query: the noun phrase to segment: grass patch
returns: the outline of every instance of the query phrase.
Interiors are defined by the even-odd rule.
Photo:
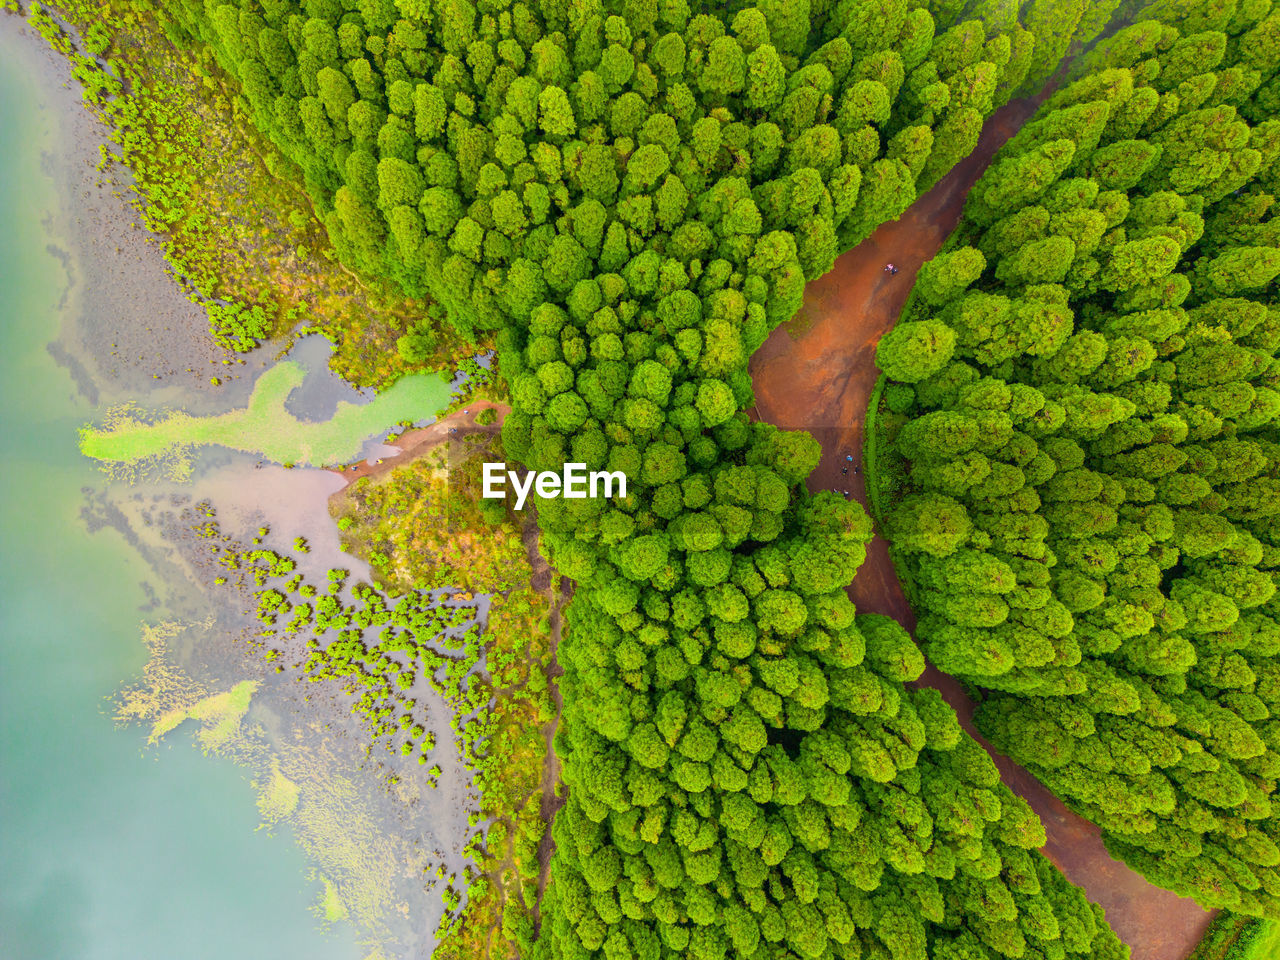
[[[1187,960],[1273,960],[1280,955],[1280,922],[1223,911],[1215,917],[1204,937]]]
[[[503,460],[499,439],[477,447],[469,442],[480,437],[468,437],[460,442],[443,443],[414,461],[377,478],[362,478],[350,486],[332,509],[349,551],[370,563],[377,572],[379,584],[395,595],[417,588],[452,587],[479,593],[505,591],[528,586],[529,569],[519,527],[508,521],[504,502],[481,500],[479,485],[483,460]]]
[[[897,450],[895,444],[897,432],[909,420],[907,413],[915,393],[909,385],[892,382],[882,374],[878,379],[871,394],[865,419],[864,454],[864,474],[868,503],[873,518],[881,534],[886,536],[883,522],[907,492],[909,485],[907,464]],[[909,602],[915,603],[914,588],[894,544],[890,539],[889,551],[900,584]]]
[[[878,465],[879,439],[879,408],[887,379],[882,373],[878,378],[871,394],[865,419],[864,452],[864,472],[867,495],[873,518],[878,525],[882,525],[883,521]]]

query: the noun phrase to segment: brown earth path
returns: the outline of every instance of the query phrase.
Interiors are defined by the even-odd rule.
[[[356,464],[327,468],[343,478],[348,486],[363,477],[380,475],[416,459],[453,434],[459,435],[476,433],[497,434],[500,430],[503,419],[510,408],[505,404],[484,400],[474,400],[461,409],[424,427],[407,430],[387,445],[397,448],[398,452],[373,461],[365,460]],[[497,416],[493,423],[486,425],[476,424],[475,417],[489,407],[497,411]]]
[[[864,416],[876,380],[875,349],[880,337],[897,321],[921,264],[933,256],[958,223],[967,193],[999,147],[1028,119],[1039,103],[1019,100],[1001,109],[988,121],[976,150],[896,221],[884,224],[859,246],[841,256],[829,273],[807,285],[803,304],[795,317],[775,330],[751,361],[758,419],[786,428],[809,430],[822,444],[822,460],[807,482],[810,489],[844,491],[867,507],[862,465]],[[1026,770],[995,752],[973,727],[973,704],[958,681],[929,666],[920,682],[937,688],[955,709],[963,725],[992,755],[1006,784],[1029,802],[1044,823],[1048,840],[1042,852],[1104,909],[1114,930],[1132,949],[1132,960],[1184,960],[1202,937],[1213,915],[1192,901],[1156,887],[1106,853],[1098,827],[1073,813]],[[860,611],[887,614],[913,631],[915,618],[900,585],[884,539],[878,532],[848,592]],[[883,272],[888,261],[900,268],[895,276]]]

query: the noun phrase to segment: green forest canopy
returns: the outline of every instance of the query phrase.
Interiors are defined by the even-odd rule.
[[[1115,3],[871,3],[780,0],[692,9],[684,0],[597,2],[242,0],[241,4],[171,2],[174,17],[239,79],[252,117],[301,168],[343,261],[443,303],[459,330],[498,329],[499,363],[515,408],[503,427],[508,453],[534,469],[557,469],[567,458],[625,472],[636,481],[626,502],[548,501],[539,504],[544,546],[556,567],[579,583],[560,653],[566,708],[557,744],[571,791],[555,825],[557,850],[536,947],[528,921],[504,924],[527,955],[635,957],[1120,957],[1125,952],[1091,905],[1036,853],[1043,830],[936,693],[906,689],[924,664],[909,636],[891,620],[856,614],[843,589],[864,555],[871,527],[858,506],[802,487],[819,454],[813,439],[746,421],[751,392],[746,359],[798,305],[804,285],[973,149],[983,119],[1016,92],[1038,89],[1073,40],[1089,41],[1110,19]],[[1046,141],[1045,180],[1063,159],[1058,137]],[[901,340],[946,353],[946,333]],[[1033,301],[1028,316],[1054,315],[1055,300]],[[979,195],[998,198],[997,170]]]
[[[1150,19],[1123,29],[1073,65],[1071,81],[1010,141],[971,194],[952,246],[922,269],[913,311],[880,346],[880,364],[891,377],[914,384],[914,409],[896,444],[910,463],[911,490],[891,512],[888,529],[916,594],[920,641],[933,663],[985,690],[977,721],[984,734],[1102,829],[1109,849],[1156,883],[1209,906],[1280,918],[1280,811],[1272,808],[1280,769],[1280,604],[1274,579],[1280,564],[1280,391],[1278,387],[1280,234],[1274,199],[1280,181],[1280,16],[1265,3],[1222,4],[1203,9],[1157,3],[1140,14],[1177,20],[1179,28]]]

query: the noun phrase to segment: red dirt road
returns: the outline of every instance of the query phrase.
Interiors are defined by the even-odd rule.
[[[756,396],[755,417],[785,428],[809,430],[823,445],[822,460],[808,482],[810,489],[844,491],[867,506],[862,470],[865,412],[876,380],[875,349],[880,337],[897,321],[921,264],[933,256],[959,221],[966,195],[995,152],[1029,117],[1038,104],[1020,100],[998,111],[986,125],[976,151],[894,222],[884,224],[858,247],[842,255],[828,274],[806,286],[803,306],[793,319],[776,329],[750,362]],[[1184,960],[1201,938],[1212,916],[1193,902],[1158,888],[1106,853],[1098,827],[1071,812],[1027,771],[992,750],[972,726],[973,705],[957,681],[929,666],[920,682],[937,688],[955,709],[963,725],[992,754],[1006,784],[1029,802],[1044,823],[1048,840],[1042,851],[1098,904],[1121,939],[1132,947],[1132,960]],[[878,533],[848,592],[860,611],[887,614],[913,630],[916,621],[900,586],[884,540]],[[891,261],[900,271],[892,276],[882,270]]]

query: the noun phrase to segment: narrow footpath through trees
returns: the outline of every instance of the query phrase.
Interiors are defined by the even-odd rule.
[[[884,224],[863,243],[841,256],[827,275],[807,285],[803,305],[793,319],[779,327],[753,357],[751,367],[757,403],[752,415],[783,428],[808,430],[822,443],[822,460],[808,481],[809,489],[846,491],[867,507],[862,468],[865,415],[876,379],[875,350],[880,337],[893,326],[909,295],[918,268],[933,256],[958,224],[966,195],[998,149],[1034,113],[1039,101],[1013,101],[990,118],[975,151],[895,221]],[[1026,799],[1044,823],[1048,840],[1042,852],[1104,909],[1114,930],[1132,949],[1132,960],[1183,960],[1200,940],[1212,916],[1193,901],[1158,888],[1106,852],[1098,827],[1073,813],[1027,771],[991,749],[973,726],[973,705],[959,682],[929,666],[920,682],[937,688],[958,713],[963,726],[991,753],[1007,786]],[[878,533],[848,592],[860,611],[887,614],[913,631],[915,619],[898,580],[884,539]],[[896,275],[884,271],[889,262],[898,268]]]

